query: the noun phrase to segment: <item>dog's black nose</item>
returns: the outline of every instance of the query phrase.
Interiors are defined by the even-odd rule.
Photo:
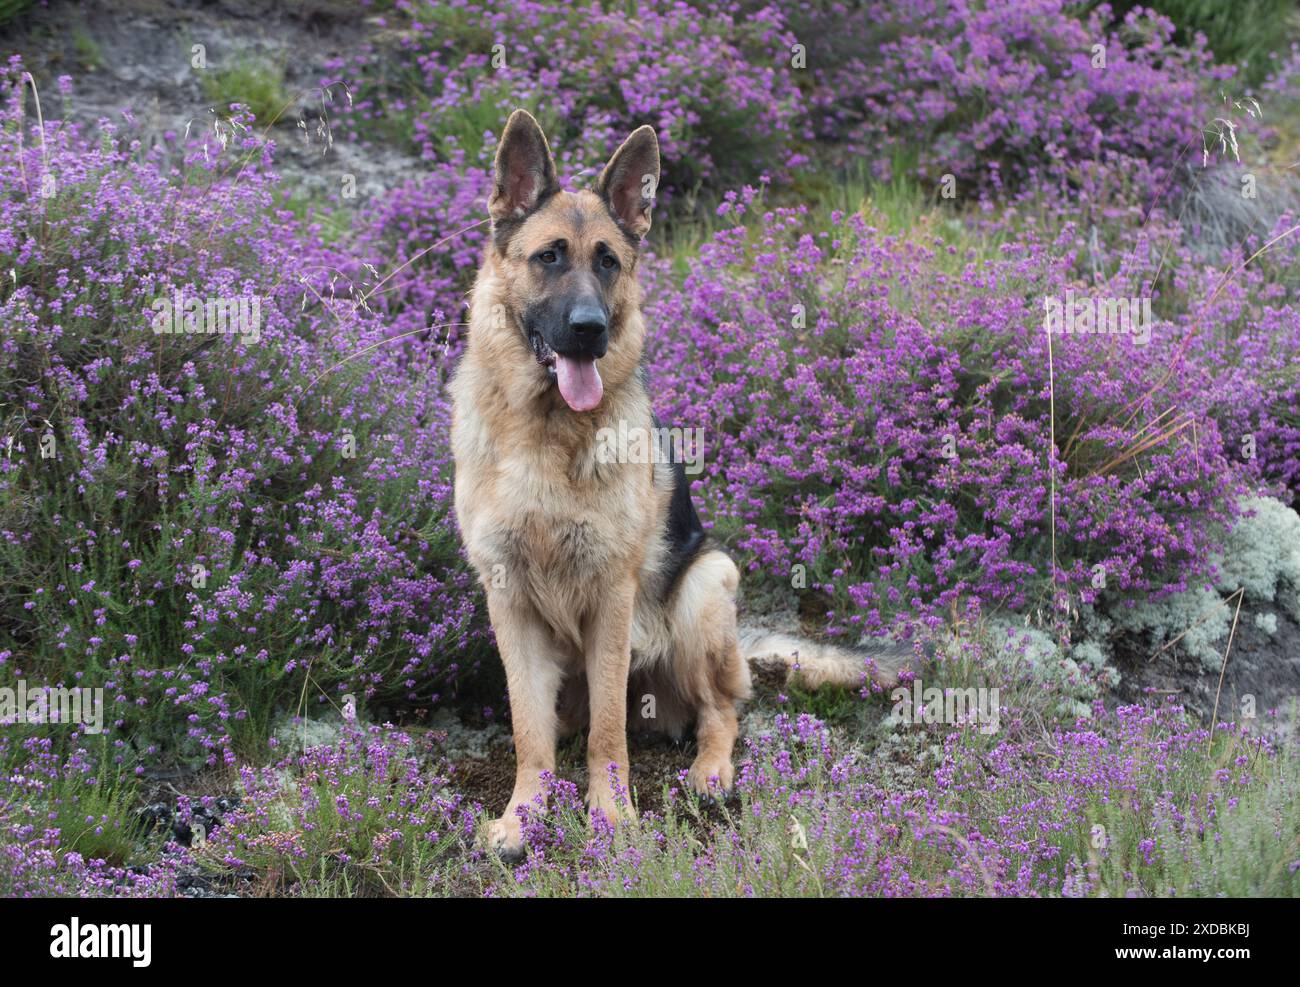
[[[569,316],[569,328],[576,333],[594,335],[605,331],[607,327],[607,318],[604,312],[599,306],[587,304],[581,304],[574,307]]]

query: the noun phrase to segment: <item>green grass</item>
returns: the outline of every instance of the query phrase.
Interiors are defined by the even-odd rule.
[[[485,134],[500,130],[505,112],[501,107],[522,108],[531,113],[540,123],[545,133],[554,135],[562,133],[562,120],[547,104],[539,94],[525,100],[512,97],[512,86],[508,81],[499,80],[486,83],[483,98],[463,101],[440,117],[440,124],[436,139],[439,152],[448,159],[457,148],[464,151],[466,160],[472,162],[478,159],[485,149]]]
[[[72,29],[73,47],[78,65],[85,70],[94,71],[103,67],[104,59],[100,45],[85,27],[79,24]]]
[[[337,190],[333,191],[334,201],[322,200],[321,196],[303,191],[297,186],[290,188],[282,188],[277,191],[277,207],[285,209],[292,213],[297,220],[304,224],[318,223],[322,242],[333,244],[341,244],[347,241],[352,230],[352,223],[360,198],[347,201],[342,200]]]
[[[0,26],[15,20],[20,13],[33,5],[34,0],[0,0]]]
[[[38,830],[59,829],[59,854],[76,853],[85,859],[102,859],[119,866],[134,861],[141,845],[133,811],[142,799],[137,782],[123,766],[114,762],[109,741],[101,738],[92,742],[91,759],[99,758],[92,770],[61,769],[53,779],[29,770],[24,749],[17,743],[7,749],[8,757],[0,757],[0,765],[7,773],[20,773],[44,784],[27,789],[33,794],[24,801],[38,823]],[[41,763],[50,764],[63,753],[52,753],[41,757]],[[43,728],[57,733],[59,728]],[[56,752],[64,745],[55,743]],[[29,728],[31,734],[38,728]]]
[[[390,896],[424,889],[434,876],[441,873],[460,834],[451,828],[434,844],[425,839],[426,825],[437,825],[416,811],[423,788],[403,774],[400,762],[371,761],[358,745],[349,749],[348,768],[338,772],[336,785],[319,775],[283,781],[278,797],[254,817],[234,816],[226,822],[247,837],[232,848],[244,862],[284,889],[292,888],[306,896]],[[227,871],[226,856],[232,849],[220,838],[219,834],[199,856],[215,872]],[[349,814],[360,818],[344,820],[339,808],[341,800],[347,801]],[[376,851],[376,842],[397,834],[382,852]],[[284,852],[291,842],[294,852]]]
[[[292,99],[285,85],[283,67],[268,60],[242,54],[228,65],[211,67],[202,73],[201,82],[206,98],[224,108],[233,102],[246,105],[261,125],[269,125]]]
[[[1158,819],[1158,825],[1170,847],[1182,850],[1168,855],[1159,876],[1170,893],[1182,897],[1293,897],[1300,893],[1300,882],[1293,868],[1300,859],[1300,830],[1296,808],[1300,801],[1300,759],[1291,754],[1280,759],[1276,766],[1268,769],[1262,786],[1248,790],[1234,807],[1223,813],[1219,839],[1190,839],[1177,835],[1168,819]]]
[[[1176,26],[1175,43],[1188,46],[1198,32],[1206,36],[1208,46],[1220,63],[1238,66],[1242,71],[1240,77],[1246,84],[1257,85],[1266,78],[1270,54],[1285,48],[1289,28],[1296,27],[1297,10],[1294,0],[1157,0],[1121,0],[1111,3],[1116,21],[1121,21],[1128,10],[1137,5],[1152,9],[1171,19]]]
[[[937,188],[927,188],[914,178],[915,158],[900,154],[894,159],[889,180],[875,179],[861,161],[841,170],[822,168],[796,174],[792,185],[786,189],[763,191],[759,201],[768,206],[806,206],[808,231],[832,229],[832,214],[862,214],[881,235],[907,238],[932,248],[936,239],[951,250],[936,256],[936,265],[946,273],[957,273],[970,262],[994,259],[1011,232],[986,235],[965,224],[955,202],[942,199]],[[718,230],[731,227],[733,218],[718,218],[716,210],[722,199],[705,194],[682,201],[651,230],[650,240],[653,252],[669,260],[673,274],[680,278],[689,273],[702,245],[708,242]],[[758,227],[762,209],[756,208],[749,211],[743,221],[750,228]]]
[[[1293,897],[1300,893],[1300,876],[1289,869],[1300,857],[1300,818],[1293,809],[1300,794],[1300,760],[1286,752],[1271,762],[1246,754],[1261,778],[1238,795],[1234,805],[1224,800],[1218,809],[1218,829],[1201,836],[1180,832],[1174,820],[1145,800],[1138,807],[1118,799],[1092,807],[1092,825],[1103,826],[1110,851],[1103,859],[1093,850],[1093,830],[1078,830],[1064,850],[1091,864],[1101,876],[1101,896],[1121,897],[1135,890],[1162,897]],[[1183,762],[1161,786],[1182,796],[1204,795],[1215,771],[1243,771],[1232,766],[1244,749],[1236,738],[1216,737],[1212,750]],[[1139,844],[1150,836],[1154,826],[1155,862],[1148,861]]]
[[[79,776],[60,781],[51,792],[48,804],[50,826],[61,830],[61,845],[66,852],[77,852],[87,859],[104,859],[114,863],[125,863],[131,858],[136,842],[132,812],[138,800],[136,784],[117,769],[110,769],[105,765],[108,773],[92,784]]]

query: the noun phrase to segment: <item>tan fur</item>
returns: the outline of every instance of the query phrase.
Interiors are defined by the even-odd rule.
[[[555,192],[537,207],[554,175],[548,147],[531,117],[517,111],[507,126],[498,155],[498,182],[489,207],[498,228],[512,230],[506,243],[490,242],[471,297],[469,343],[452,385],[456,512],[468,554],[483,583],[509,689],[517,760],[515,791],[487,838],[500,851],[518,851],[522,839],[516,808],[543,796],[539,773],[554,771],[557,736],[588,724],[588,802],[612,818],[632,818],[630,805],[618,801],[607,768],[615,765],[615,785],[627,788],[629,706],[633,727],[650,727],[678,735],[694,723],[699,752],[688,774],[691,786],[702,793],[731,787],[738,702],[750,694],[750,671],[741,654],[736,612],[737,568],[724,553],[708,548],[696,557],[667,594],[661,567],[667,550],[665,527],[674,480],[670,466],[599,462],[595,437],[601,426],[651,428],[651,402],[637,373],[645,336],[636,254],[611,211],[639,236],[649,224],[649,205],[636,181],[651,151],[655,179],[659,162],[652,132],[643,127],[614,155],[593,192]],[[608,352],[597,363],[605,387],[600,405],[581,415],[568,408],[536,359],[522,328],[521,315],[544,288],[528,257],[560,238],[577,259],[570,277],[590,277],[583,265],[600,243],[617,252],[622,269],[610,296],[610,334]],[[507,152],[526,159],[527,168],[502,163]]]

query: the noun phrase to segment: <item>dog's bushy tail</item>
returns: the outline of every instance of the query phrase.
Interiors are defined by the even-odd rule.
[[[812,690],[830,684],[854,687],[863,685],[867,678],[887,688],[898,684],[900,670],[915,664],[915,654],[911,644],[882,639],[877,643],[861,646],[845,646],[821,643],[805,638],[761,628],[742,625],[739,629],[739,646],[742,657],[752,665],[764,670],[772,668],[785,669],[786,680],[794,680]]]

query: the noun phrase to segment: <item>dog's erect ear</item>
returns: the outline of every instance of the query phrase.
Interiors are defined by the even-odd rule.
[[[649,126],[642,126],[632,133],[614,154],[603,170],[595,189],[609,204],[614,213],[638,237],[644,236],[651,226],[651,216],[660,176],[659,148],[655,131]]]
[[[487,204],[493,222],[524,217],[548,196],[559,189],[555,165],[545,135],[535,118],[525,110],[517,109],[511,115],[506,125],[496,152],[494,172],[494,188]]]

